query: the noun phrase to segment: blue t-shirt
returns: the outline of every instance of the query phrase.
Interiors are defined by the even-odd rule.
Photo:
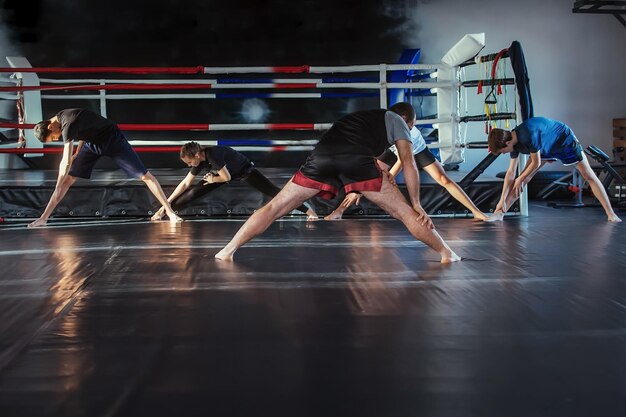
[[[528,154],[539,152],[542,158],[549,158],[564,154],[570,149],[577,145],[577,139],[569,127],[561,122],[543,117],[533,117],[528,119],[513,129],[515,131],[518,141],[513,150],[510,154],[511,158],[517,158],[519,153]]]

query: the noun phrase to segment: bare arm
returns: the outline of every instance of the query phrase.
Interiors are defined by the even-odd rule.
[[[417,219],[422,225],[432,229],[434,227],[432,221],[420,204],[420,182],[419,175],[412,151],[412,143],[408,140],[397,140],[396,145],[398,152],[399,160],[404,168],[404,177],[411,204],[417,215]]]
[[[395,164],[391,167],[389,171],[391,175],[391,176],[395,178],[398,175],[402,168],[402,161],[398,158]]]
[[[411,142],[407,140],[397,140],[396,145],[398,152],[398,162],[393,166],[399,165],[404,167],[404,172],[405,180],[411,203],[413,207],[420,206],[421,208],[419,195],[420,187],[420,181],[418,172],[412,152]]]
[[[525,185],[531,180],[536,173],[542,166],[540,152],[536,152],[531,154],[530,153],[530,158],[526,164],[523,170],[515,181],[512,191],[516,197],[519,197],[521,194]]]
[[[73,141],[68,142],[64,143],[64,149],[62,159],[59,166],[58,179],[60,179],[68,174],[70,169],[73,162]],[[58,181],[57,184],[58,186]]]
[[[71,160],[73,164],[73,162],[82,148],[84,144],[84,142],[83,140],[79,140],[78,144],[75,151],[73,153]]]
[[[209,184],[214,183],[218,183],[227,182],[231,180],[231,175],[226,166],[224,166],[219,170],[217,175],[213,175],[209,174],[205,175],[204,178],[205,183]]]
[[[339,208],[343,208],[346,209],[352,205],[354,205],[352,204],[358,205],[362,196],[362,194],[357,192],[351,192],[347,194],[342,202],[339,206]]]
[[[190,172],[186,176],[177,186],[167,200],[170,203],[188,189],[191,185],[196,176]],[[154,219],[160,219],[165,212],[165,207],[162,206],[155,214]]]
[[[189,172],[184,179],[180,182],[172,193],[167,199],[170,203],[179,196],[190,187],[194,180],[196,176],[190,172]]]
[[[53,211],[63,198],[71,186],[74,182],[75,178],[68,175],[72,162],[72,154],[73,144],[71,141],[64,144],[64,150],[62,159],[59,168],[58,178],[52,195],[41,217],[28,225],[29,228],[44,226]]]
[[[538,151],[530,155],[530,158],[523,170],[517,178],[514,177],[518,166],[518,158],[512,158],[504,180],[502,195],[498,204],[495,211],[505,213],[511,207],[509,207],[521,194],[525,185],[531,180],[536,173],[542,166],[541,157]]]
[[[541,166],[541,157],[539,152],[530,154],[530,158],[523,170],[519,175],[518,180],[525,181],[527,183]]]
[[[502,191],[500,199],[496,207],[496,212],[507,212],[508,208],[505,203],[508,195],[510,191],[515,180],[519,159],[517,158],[511,158],[504,179]]]

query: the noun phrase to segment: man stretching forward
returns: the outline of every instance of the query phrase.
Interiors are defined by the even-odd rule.
[[[244,244],[267,229],[272,222],[317,194],[323,198],[333,198],[339,191],[339,186],[343,186],[346,193],[358,191],[404,224],[415,238],[423,242],[440,254],[442,264],[460,260],[436,231],[431,220],[421,206],[419,198],[419,178],[412,152],[410,134],[407,122],[415,119],[414,108],[408,103],[398,103],[389,110],[381,109],[352,113],[339,120],[322,137],[304,164],[276,197],[249,218],[230,241],[215,257],[224,260],[232,260],[234,253]],[[380,170],[374,159],[386,149],[395,143],[404,169],[407,189],[411,200],[410,205],[396,186],[391,183],[389,172]]]
[[[495,128],[489,133],[488,140],[490,152],[497,154],[510,153],[510,162],[505,177],[501,197],[493,214],[488,221],[495,221],[502,220],[506,212],[520,196],[525,186],[546,162],[556,159],[560,160],[564,165],[575,165],[582,176],[588,183],[593,193],[604,209],[609,222],[622,222],[613,210],[605,189],[590,165],[580,143],[569,127],[564,123],[543,117],[532,117],[522,123],[511,131]],[[515,177],[518,166],[518,157],[520,153],[530,155],[529,159],[519,176]]]
[[[145,167],[116,124],[94,112],[82,109],[65,109],[56,114],[53,118],[37,123],[34,128],[34,135],[43,143],[62,140],[64,144],[63,156],[60,165],[56,186],[48,204],[40,218],[29,224],[29,228],[44,226],[55,208],[78,178],[89,179],[97,160],[102,156],[107,156],[113,159],[122,170],[131,178],[137,178],[141,179],[164,207],[171,222],[179,222],[183,220],[175,214],[167,200],[160,185],[156,179]],[[77,152],[73,155],[73,144],[75,140],[79,140]]]

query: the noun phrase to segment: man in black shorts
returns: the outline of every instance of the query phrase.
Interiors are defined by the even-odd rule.
[[[94,112],[82,109],[65,109],[56,114],[53,118],[37,123],[34,129],[34,133],[38,140],[44,143],[60,140],[64,142],[63,156],[59,168],[57,184],[48,204],[40,218],[29,224],[29,228],[44,226],[54,209],[58,205],[77,178],[90,179],[93,168],[100,157],[105,156],[112,158],[123,171],[131,178],[138,178],[145,182],[150,190],[163,205],[171,222],[178,222],[182,221],[171,208],[158,181],[145,167],[120,130],[114,123]],[[75,140],[79,141],[76,153],[72,153]]]
[[[530,117],[511,131],[497,128],[490,132],[488,138],[490,152],[497,154],[510,153],[510,163],[505,175],[501,197],[492,216],[489,221],[503,220],[504,214],[521,195],[524,188],[543,165],[547,162],[557,159],[567,166],[574,165],[589,185],[594,195],[605,210],[609,222],[617,223],[622,222],[613,209],[605,188],[591,167],[580,143],[572,130],[565,123],[544,117]],[[529,155],[529,159],[518,177],[519,153]]]
[[[192,201],[205,195],[233,180],[237,180],[245,182],[268,197],[274,197],[281,190],[255,168],[252,162],[243,154],[225,146],[216,146],[204,147],[195,142],[188,142],[181,148],[180,157],[182,161],[191,167],[190,171],[170,195],[168,199],[174,210],[180,210]],[[318,217],[314,210],[302,204],[297,209],[308,216],[307,221],[317,220]],[[203,171],[208,171],[199,184],[192,185],[195,177]],[[152,218],[152,220],[159,220],[166,211],[163,206]]]
[[[423,242],[440,254],[442,264],[460,260],[435,230],[431,220],[420,205],[419,194],[419,179],[415,162],[412,153],[407,117],[399,114],[409,112],[410,121],[414,119],[415,113],[409,102],[394,106],[394,112],[383,109],[356,112],[339,119],[322,137],[305,163],[275,198],[249,218],[230,241],[215,257],[224,260],[232,260],[234,253],[244,244],[264,231],[275,220],[315,195],[325,198],[333,198],[342,186],[346,193],[357,191],[404,223],[414,237]],[[407,188],[411,200],[410,205],[395,185],[391,183],[389,173],[380,169],[374,159],[393,143],[397,147],[404,169]]]
[[[442,165],[435,157],[427,146],[423,137],[419,131],[415,126],[415,119],[411,120],[407,120],[407,124],[410,130],[412,145],[412,151],[418,169],[422,169],[427,173],[453,197],[469,210],[473,215],[475,219],[486,220],[489,218],[483,212],[482,213],[460,186],[447,175]],[[381,155],[377,157],[377,161],[381,169],[388,170],[392,177],[396,177],[402,169],[401,161],[398,159],[396,146],[393,145]],[[361,194],[352,192],[347,195],[337,208],[324,218],[327,220],[337,220],[341,219],[345,210],[353,204],[359,204]],[[394,111],[395,105],[389,109]],[[403,102],[398,105],[403,107]]]

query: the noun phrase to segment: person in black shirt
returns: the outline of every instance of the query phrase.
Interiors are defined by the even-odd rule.
[[[163,205],[171,222],[179,222],[183,220],[176,215],[170,206],[157,179],[147,170],[120,130],[114,123],[94,112],[82,109],[66,109],[59,112],[50,119],[37,123],[34,128],[34,133],[38,140],[44,143],[60,140],[64,142],[63,156],[59,168],[58,178],[55,189],[43,213],[39,218],[28,225],[29,228],[44,226],[54,209],[58,205],[77,178],[90,179],[93,168],[100,157],[105,156],[112,158],[123,171],[131,178],[138,178],[145,182],[150,190]],[[73,153],[74,141],[78,141],[77,150]]]
[[[186,144],[181,148],[180,157],[192,169],[174,190],[168,199],[174,210],[179,210],[183,208],[190,202],[211,192],[232,180],[243,181],[267,196],[274,197],[281,190],[255,168],[251,161],[243,154],[227,146],[216,146],[204,147],[193,141]],[[296,208],[306,214],[309,221],[318,219],[316,212],[303,204]],[[164,206],[155,213],[151,220],[159,220],[164,214]],[[198,184],[192,185],[195,177],[204,171],[208,172]]]
[[[390,110],[380,109],[355,112],[340,119],[324,134],[304,164],[274,199],[251,216],[226,246],[215,255],[217,259],[231,261],[235,252],[244,244],[267,229],[272,222],[306,200],[316,195],[325,198],[335,197],[341,185],[345,192],[357,191],[386,211],[392,216],[402,221],[414,237],[420,240],[440,254],[442,264],[461,260],[434,229],[433,223],[421,206],[419,198],[419,178],[415,161],[413,157],[410,132],[416,113],[410,103],[396,103]],[[406,185],[410,198],[410,205],[394,184],[388,171],[382,171],[374,160],[392,144],[396,145],[405,174]]]

